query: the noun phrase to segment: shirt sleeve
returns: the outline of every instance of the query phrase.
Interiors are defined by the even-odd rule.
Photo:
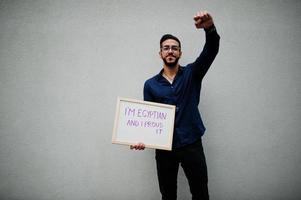
[[[201,53],[197,59],[192,63],[191,64],[192,73],[201,79],[204,77],[217,54],[219,49],[219,43],[220,37],[217,32],[215,26],[212,26],[212,27],[206,30],[205,29],[206,37],[206,41],[203,49]]]
[[[144,101],[154,101],[153,95],[151,93],[150,87],[147,81],[144,83],[143,95],[144,97]]]

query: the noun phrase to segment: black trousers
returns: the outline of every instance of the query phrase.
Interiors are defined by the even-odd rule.
[[[162,196],[162,200],[177,200],[177,177],[180,163],[188,180],[189,185],[192,196],[192,200],[209,200],[208,187],[208,182],[207,169],[205,157],[201,140],[199,140],[192,144],[170,151],[160,150],[156,150],[156,155],[157,173],[159,182],[159,186]]]

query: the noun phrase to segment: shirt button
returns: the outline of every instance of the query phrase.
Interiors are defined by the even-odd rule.
[[[171,88],[174,88],[172,85]]]
[[[179,109],[179,108],[177,105],[176,110],[177,113]]]

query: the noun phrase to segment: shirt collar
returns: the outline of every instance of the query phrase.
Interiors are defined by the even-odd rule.
[[[158,74],[157,76],[157,80],[160,80],[165,79],[162,74],[163,74],[164,68],[162,68]],[[183,72],[183,67],[181,66],[179,66],[179,69],[176,75],[177,76],[182,74]]]

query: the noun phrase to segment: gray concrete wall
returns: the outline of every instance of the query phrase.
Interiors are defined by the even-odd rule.
[[[162,66],[158,53],[160,36],[165,33],[175,34],[182,40],[183,54],[180,63],[184,65],[194,60],[204,45],[204,32],[194,28],[192,17],[199,9],[212,12],[221,40],[220,52],[204,80],[200,107],[207,129],[204,139],[204,146],[208,165],[211,200],[301,200],[300,154],[301,84],[301,61],[300,56],[301,44],[300,1],[265,0],[247,1],[240,0],[220,1],[215,0],[197,1],[156,1],[62,1],[2,1],[0,3],[0,191],[0,200],[61,200],[132,199],[155,200],[160,198],[157,182],[153,150],[149,149],[142,152],[131,151],[125,146],[110,144],[117,96],[141,99],[144,80],[159,72]],[[179,199],[190,199],[189,190],[183,171],[179,171]]]

